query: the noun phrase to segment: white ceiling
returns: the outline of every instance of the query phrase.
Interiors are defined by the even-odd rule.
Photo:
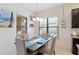
[[[36,12],[45,10],[51,8],[52,8],[63,4],[59,3],[2,3],[1,5],[0,3],[0,8],[2,7],[6,8],[7,6],[7,8],[14,9],[15,10],[16,8],[19,12],[19,10],[29,12]]]
[[[36,12],[45,10],[51,8],[61,5],[61,4],[49,3],[28,3],[24,4],[16,4],[14,5],[18,7],[19,5],[20,8],[24,8],[25,9],[29,12]]]

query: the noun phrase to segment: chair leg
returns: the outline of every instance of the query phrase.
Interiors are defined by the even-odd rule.
[[[53,51],[53,52],[55,56],[55,51]]]

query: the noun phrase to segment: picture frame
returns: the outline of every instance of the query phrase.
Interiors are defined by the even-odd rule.
[[[12,27],[13,19],[13,12],[10,11],[5,9],[0,9],[0,28],[3,27]]]

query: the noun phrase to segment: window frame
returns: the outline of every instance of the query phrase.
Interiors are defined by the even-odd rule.
[[[49,26],[49,18],[46,18],[47,22],[47,26],[45,27],[40,27],[40,20],[39,23],[39,35],[41,35],[40,32],[40,28],[47,28],[46,32],[47,31],[48,34],[49,32],[49,28],[57,28],[58,33],[57,31],[57,37],[59,37],[59,20],[58,21],[58,26]],[[54,17],[56,16],[51,16]],[[59,19],[59,17],[57,18]]]

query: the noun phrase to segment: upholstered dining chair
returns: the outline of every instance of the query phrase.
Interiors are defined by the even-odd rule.
[[[46,38],[48,38],[48,33],[42,33],[41,37]]]
[[[52,55],[54,54],[55,56],[55,44],[56,38],[52,38],[49,42],[48,45],[46,45],[42,47],[39,49],[38,48],[38,52],[45,54]]]

